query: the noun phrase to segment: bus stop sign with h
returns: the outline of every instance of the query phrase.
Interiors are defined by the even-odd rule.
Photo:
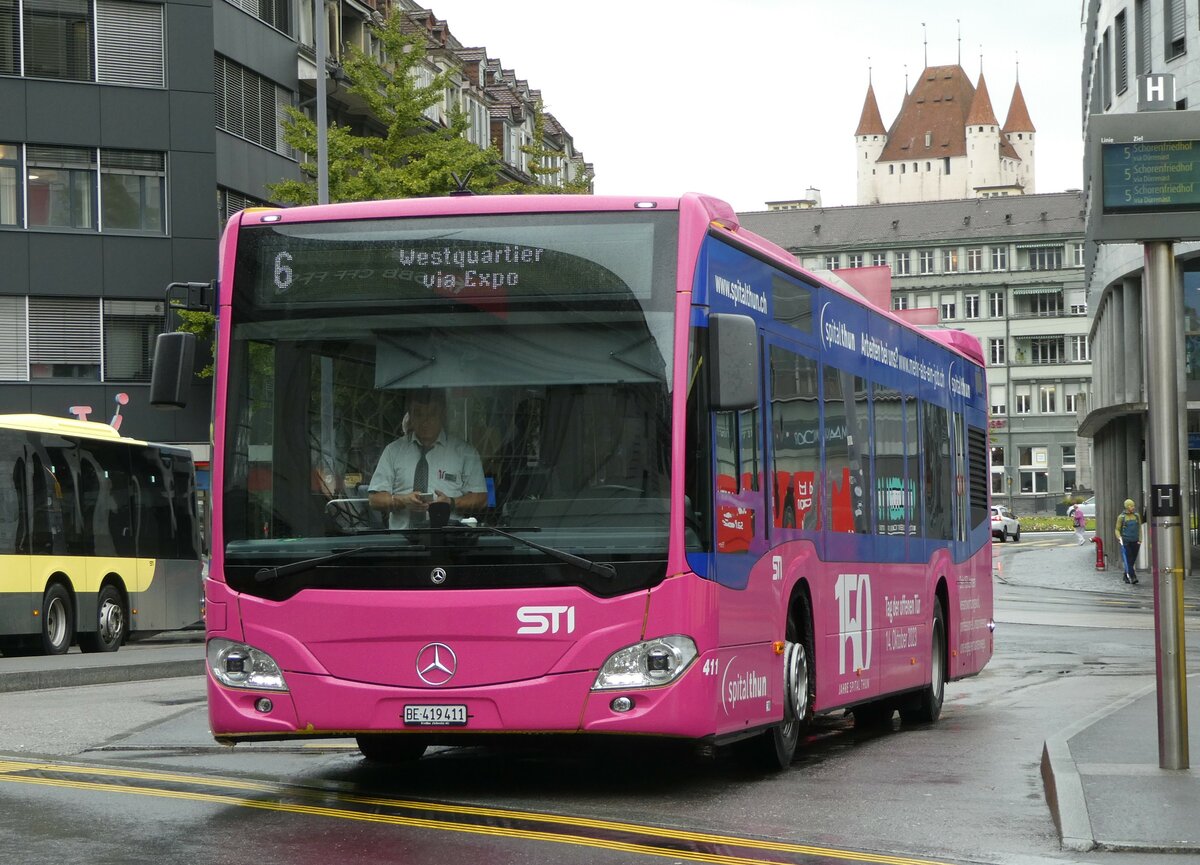
[[[1200,112],[1177,110],[1173,75],[1149,74],[1138,78],[1138,113],[1089,116],[1086,147],[1087,193],[1087,241],[1141,243],[1144,248],[1143,295],[1145,299],[1144,335],[1149,433],[1147,450],[1151,490],[1152,567],[1154,591],[1160,768],[1167,769],[1189,768],[1183,605],[1184,558],[1180,461],[1181,422],[1177,358],[1182,357],[1182,302],[1173,249],[1176,241],[1200,239]]]

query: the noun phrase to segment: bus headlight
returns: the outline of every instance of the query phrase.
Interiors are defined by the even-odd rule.
[[[210,671],[219,682],[230,687],[252,690],[288,691],[287,686],[279,666],[268,654],[248,645],[223,639],[211,639],[207,646],[207,659]]]
[[[682,635],[670,635],[630,646],[616,652],[607,659],[596,678],[592,690],[639,688],[666,684],[676,679],[699,654],[692,638]]]

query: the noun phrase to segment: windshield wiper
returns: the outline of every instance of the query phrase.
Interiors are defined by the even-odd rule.
[[[388,552],[411,551],[422,548],[413,546],[388,546],[365,545],[338,551],[324,556],[293,562],[282,566],[260,568],[254,575],[255,582],[264,582],[292,575],[313,569],[322,564],[341,559],[364,552]]]
[[[542,545],[527,539],[492,526],[479,524],[475,526],[447,526],[445,531],[466,533],[485,532],[498,535],[518,542],[541,552],[559,561],[576,567],[588,573],[611,579],[616,578],[616,570],[611,564],[595,562],[585,558],[555,548]]]

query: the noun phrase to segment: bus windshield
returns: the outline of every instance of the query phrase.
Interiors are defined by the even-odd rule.
[[[229,581],[239,589],[271,596],[332,582],[331,569],[308,568],[283,580],[254,581],[253,573],[355,546],[369,549],[337,562],[337,587],[427,586],[432,555],[458,564],[459,587],[575,584],[609,595],[662,578],[667,550],[670,405],[677,222],[675,213],[562,214],[361,220],[242,226],[236,254],[226,408],[223,532]],[[414,440],[414,406],[432,392],[442,399],[441,439],[468,456],[463,470],[435,466],[428,487],[457,503],[478,492],[480,506],[453,514],[448,531],[412,531],[415,523],[372,506],[371,495],[385,486],[378,473],[391,443]],[[610,580],[544,553],[542,546],[615,565],[617,577]],[[501,528],[504,532],[462,531],[464,523]],[[391,492],[414,491],[411,475]]]

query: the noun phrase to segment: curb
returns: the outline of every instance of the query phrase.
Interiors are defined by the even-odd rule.
[[[17,671],[0,675],[0,693],[72,687],[191,676],[204,674],[205,664],[204,659],[193,659],[152,663],[49,670]]]

